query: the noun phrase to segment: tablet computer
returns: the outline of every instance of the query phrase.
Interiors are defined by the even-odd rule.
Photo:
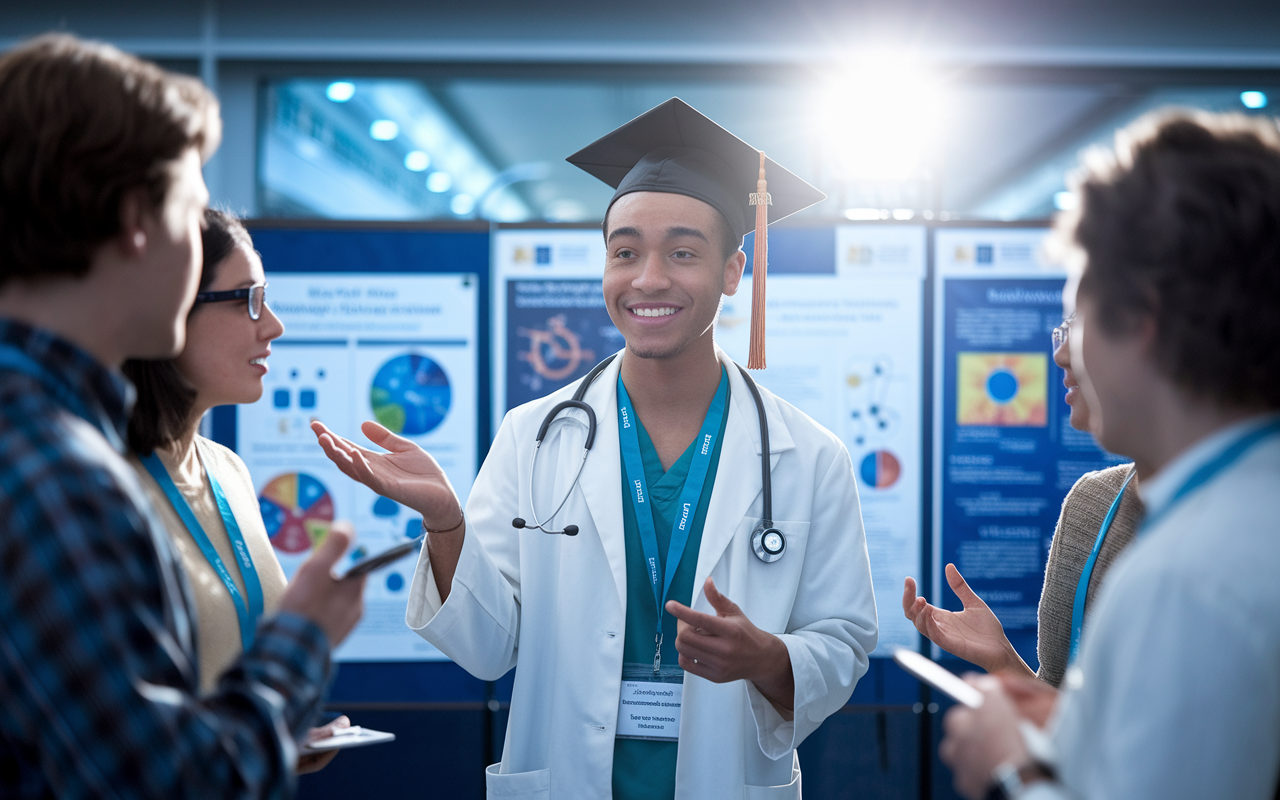
[[[896,647],[893,658],[904,670],[933,687],[943,692],[962,704],[977,709],[983,704],[984,696],[980,691],[937,663],[919,653],[904,647]]]

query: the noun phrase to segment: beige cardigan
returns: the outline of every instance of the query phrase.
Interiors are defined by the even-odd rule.
[[[238,617],[231,597],[162,490],[137,458],[131,456],[130,461],[171,536],[195,597],[197,614],[196,624],[200,690],[207,693],[242,651]],[[262,585],[265,614],[274,613],[286,586],[286,579],[267,536],[250,475],[242,460],[233,451],[202,437],[198,437],[206,470],[212,470],[218,479],[244,538]],[[240,570],[206,476],[202,474],[200,483],[175,483],[230,572],[243,597],[245,589]]]
[[[1085,474],[1078,480],[1065,498],[1047,561],[1043,588],[1038,611],[1038,639],[1037,650],[1040,666],[1037,677],[1056,687],[1060,686],[1066,670],[1070,646],[1072,614],[1077,586],[1105,516],[1133,466],[1128,464]],[[1086,596],[1086,623],[1105,574],[1116,558],[1134,539],[1143,514],[1136,476],[1127,489],[1095,564]]]

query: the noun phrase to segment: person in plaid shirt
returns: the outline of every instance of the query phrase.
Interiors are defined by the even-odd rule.
[[[259,622],[254,644],[207,695],[199,695],[192,595],[166,534],[122,454],[133,389],[118,371],[125,358],[168,358],[180,351],[200,269],[200,222],[209,197],[199,171],[221,136],[216,99],[196,81],[170,74],[108,46],[52,35],[23,44],[0,58],[0,797],[255,797],[292,795],[297,740],[304,738],[328,686],[331,649],[343,640],[362,614],[363,579],[336,580],[330,570],[351,541],[350,528],[337,525],[283,595],[278,615]]]

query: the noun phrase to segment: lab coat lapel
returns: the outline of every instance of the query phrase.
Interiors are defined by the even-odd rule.
[[[730,543],[742,520],[762,493],[763,484],[760,466],[762,448],[757,409],[750,390],[734,362],[717,347],[717,353],[729,376],[731,393],[731,405],[711,500],[709,504],[695,576],[694,604],[703,603],[701,610],[708,610],[701,586]],[[779,412],[776,399],[761,388],[770,441],[770,470],[777,466],[780,453],[794,448],[794,441]],[[775,495],[775,508],[779,499]]]
[[[621,607],[626,608],[626,556],[621,487],[620,449],[618,432],[616,388],[622,357],[620,352],[612,363],[602,372],[588,390],[584,398],[594,410],[597,418],[597,432],[591,452],[581,476],[580,486],[618,590]]]

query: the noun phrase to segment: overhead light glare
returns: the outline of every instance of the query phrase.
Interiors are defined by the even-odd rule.
[[[469,214],[475,209],[475,200],[469,194],[458,194],[451,199],[450,208],[453,213],[458,216],[464,216]]]
[[[404,161],[405,166],[409,171],[420,172],[424,171],[430,166],[431,160],[429,154],[424,151],[419,150],[415,150],[406,154]]]
[[[1268,103],[1267,95],[1260,91],[1252,90],[1250,91],[1245,91],[1240,94],[1240,101],[1246,108],[1255,109],[1260,109],[1266,107]]]
[[[426,185],[429,191],[436,193],[442,193],[446,192],[452,187],[453,183],[452,177],[449,173],[441,171],[437,171],[428,176],[426,180]]]
[[[912,219],[915,215],[914,209],[905,208],[893,209],[892,215],[895,220],[904,221]]]
[[[1053,200],[1054,206],[1057,210],[1064,211],[1074,210],[1078,205],[1078,199],[1075,194],[1069,191],[1058,191],[1053,196]]]
[[[890,213],[886,210],[871,208],[849,208],[844,210],[844,215],[847,219],[856,221],[879,220],[887,218]]]
[[[339,103],[344,103],[350,100],[354,95],[355,91],[355,87],[353,83],[346,81],[336,81],[329,84],[326,91],[326,95],[331,101]]]
[[[390,141],[395,139],[399,134],[399,126],[395,121],[387,119],[381,119],[373,122],[370,126],[370,136],[374,139],[380,141]]]

